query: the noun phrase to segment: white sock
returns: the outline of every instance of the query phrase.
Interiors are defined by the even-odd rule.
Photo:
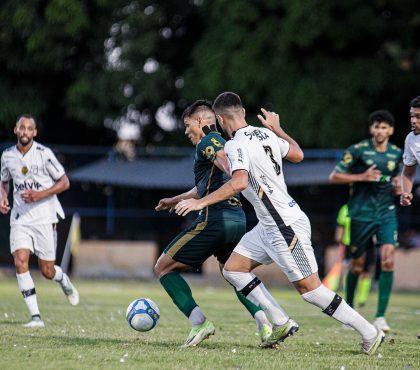
[[[205,322],[206,318],[204,314],[199,307],[200,306],[196,306],[192,311],[189,316],[189,320],[190,320],[193,326],[197,326],[202,324]]]
[[[261,307],[271,319],[271,320],[275,326],[280,326],[285,324],[289,318],[285,312],[271,295],[265,287],[253,273],[234,272],[223,269],[223,275],[231,284],[235,286],[238,291],[241,291],[248,286],[246,298],[256,305]]]
[[[321,284],[319,287],[309,292],[302,294],[302,298],[306,301],[320,308],[328,315],[344,324],[351,326],[361,335],[364,340],[369,340],[375,337],[377,334],[375,327],[371,324],[345,302],[342,298],[332,291]]]
[[[56,265],[54,266],[55,272],[55,276],[54,274],[53,280],[59,283],[63,288],[67,289],[71,289],[70,283],[69,285],[70,280],[67,275],[62,270],[60,266]]]
[[[35,287],[34,283],[29,271],[21,274],[16,274],[17,279],[20,290],[31,315],[32,316],[36,315],[40,316],[39,308],[38,307],[36,294]]]
[[[260,310],[255,313],[254,318],[256,322],[258,331],[260,331],[262,328],[264,324],[270,326],[271,326],[271,324],[268,319],[264,311],[262,310]]]

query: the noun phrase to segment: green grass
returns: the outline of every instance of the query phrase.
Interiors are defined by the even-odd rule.
[[[77,307],[71,307],[55,283],[36,277],[36,284],[41,312],[46,325],[46,329],[24,329],[21,325],[30,319],[15,279],[3,279],[0,284],[0,369],[236,369],[420,369],[420,340],[416,338],[420,330],[420,298],[418,294],[393,294],[387,320],[394,329],[380,350],[380,356],[369,357],[359,353],[359,337],[353,330],[344,330],[338,322],[327,317],[318,309],[304,302],[295,291],[282,289],[271,289],[273,294],[283,306],[300,324],[300,332],[288,339],[277,349],[262,350],[258,347],[259,343],[254,322],[237,301],[230,287],[212,287],[205,285],[192,285],[196,299],[206,314],[216,324],[217,334],[197,348],[180,350],[180,347],[190,330],[189,322],[175,307],[159,284],[118,281],[76,281],[81,295],[81,304]],[[161,311],[161,318],[156,329],[148,333],[139,333],[129,328],[125,320],[125,309],[132,300],[140,297],[149,297],[157,303]],[[361,313],[369,320],[373,319],[376,295],[372,294],[367,308],[362,308]]]

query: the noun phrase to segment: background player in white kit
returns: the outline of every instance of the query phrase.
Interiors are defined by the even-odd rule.
[[[59,283],[71,305],[79,304],[79,294],[67,276],[59,266],[55,265],[56,253],[56,230],[55,226],[58,221],[57,214],[64,219],[64,213],[56,195],[69,188],[69,181],[62,166],[50,149],[32,140],[38,134],[35,119],[29,115],[22,115],[18,120],[14,129],[17,139],[17,145],[10,147],[3,152],[1,158],[1,182],[0,189],[1,193],[0,212],[4,214],[8,213],[10,209],[8,201],[9,183],[13,179],[13,206],[10,219],[11,228],[10,235],[10,245],[16,269],[16,274],[19,286],[32,318],[24,327],[44,327],[44,323],[41,318],[37,302],[35,286],[29,271],[29,258],[31,253],[37,255],[40,269],[44,277],[51,279]]]
[[[226,263],[224,269],[224,277],[251,301],[264,309],[273,322],[273,333],[264,346],[276,345],[299,329],[298,324],[287,315],[252,271],[257,266],[274,262],[280,267],[299,292],[304,300],[321,308],[323,312],[341,322],[354,328],[363,337],[361,351],[370,355],[375,353],[384,339],[384,333],[378,330],[353,309],[339,296],[322,284],[318,275],[318,269],[311,242],[311,228],[308,218],[288,193],[283,174],[282,157],[294,163],[303,160],[303,153],[297,143],[284,132],[279,123],[278,114],[261,109],[265,116],[258,116],[263,125],[271,129],[249,126],[245,119],[245,111],[239,96],[230,92],[219,94],[214,102],[213,107],[221,126],[227,135],[233,138],[225,144],[225,151],[230,163],[231,179],[217,190],[203,198],[183,200],[175,208],[177,214],[186,215],[191,211],[198,210],[241,192],[253,206],[259,221],[254,229],[245,234]]]
[[[405,144],[403,158],[403,163],[404,165],[401,178],[402,192],[400,199],[400,204],[403,206],[410,206],[413,198],[412,190],[417,166],[420,162],[420,96],[418,96],[410,102],[410,120],[412,132],[408,134],[405,140]]]

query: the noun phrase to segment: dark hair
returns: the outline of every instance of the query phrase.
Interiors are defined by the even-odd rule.
[[[29,114],[23,114],[19,116],[18,117],[16,121],[16,126],[17,124],[20,120],[24,118],[25,119],[32,119],[34,122],[36,127],[37,125],[37,123],[35,117]]]
[[[232,92],[225,92],[218,95],[213,104],[213,110],[215,111],[219,111],[224,109],[227,108],[235,107],[242,108],[242,103],[240,97],[236,94]]]
[[[413,99],[412,99],[410,103],[410,107],[415,108],[420,108],[420,96],[418,96]]]
[[[185,118],[189,117],[199,110],[204,107],[213,112],[212,105],[211,101],[203,99],[199,99],[201,100],[197,100],[192,104],[185,109],[180,119],[184,122]]]
[[[370,126],[376,122],[385,122],[389,124],[389,125],[393,127],[395,121],[394,117],[389,111],[385,110],[379,110],[372,112],[369,116],[368,121]]]

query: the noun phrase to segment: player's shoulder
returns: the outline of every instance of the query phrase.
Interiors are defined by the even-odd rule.
[[[392,152],[395,152],[396,154],[400,154],[402,153],[402,149],[400,148],[396,145],[392,143],[389,143],[388,146],[388,150]]]
[[[349,149],[358,150],[366,150],[370,148],[371,146],[371,140],[369,139],[365,139],[350,145]]]
[[[406,144],[411,144],[415,142],[416,141],[420,141],[420,136],[419,134],[417,135],[413,133],[415,132],[411,132],[406,136],[405,141]]]
[[[39,152],[47,152],[51,151],[51,149],[44,145],[37,142],[34,142],[34,146],[36,151]]]
[[[7,160],[8,158],[12,158],[17,155],[16,145],[15,145],[8,147],[2,151],[1,157],[3,160]]]
[[[213,145],[221,147],[225,144],[225,141],[219,132],[215,131],[211,131],[203,137],[200,143],[202,143],[202,145]]]

